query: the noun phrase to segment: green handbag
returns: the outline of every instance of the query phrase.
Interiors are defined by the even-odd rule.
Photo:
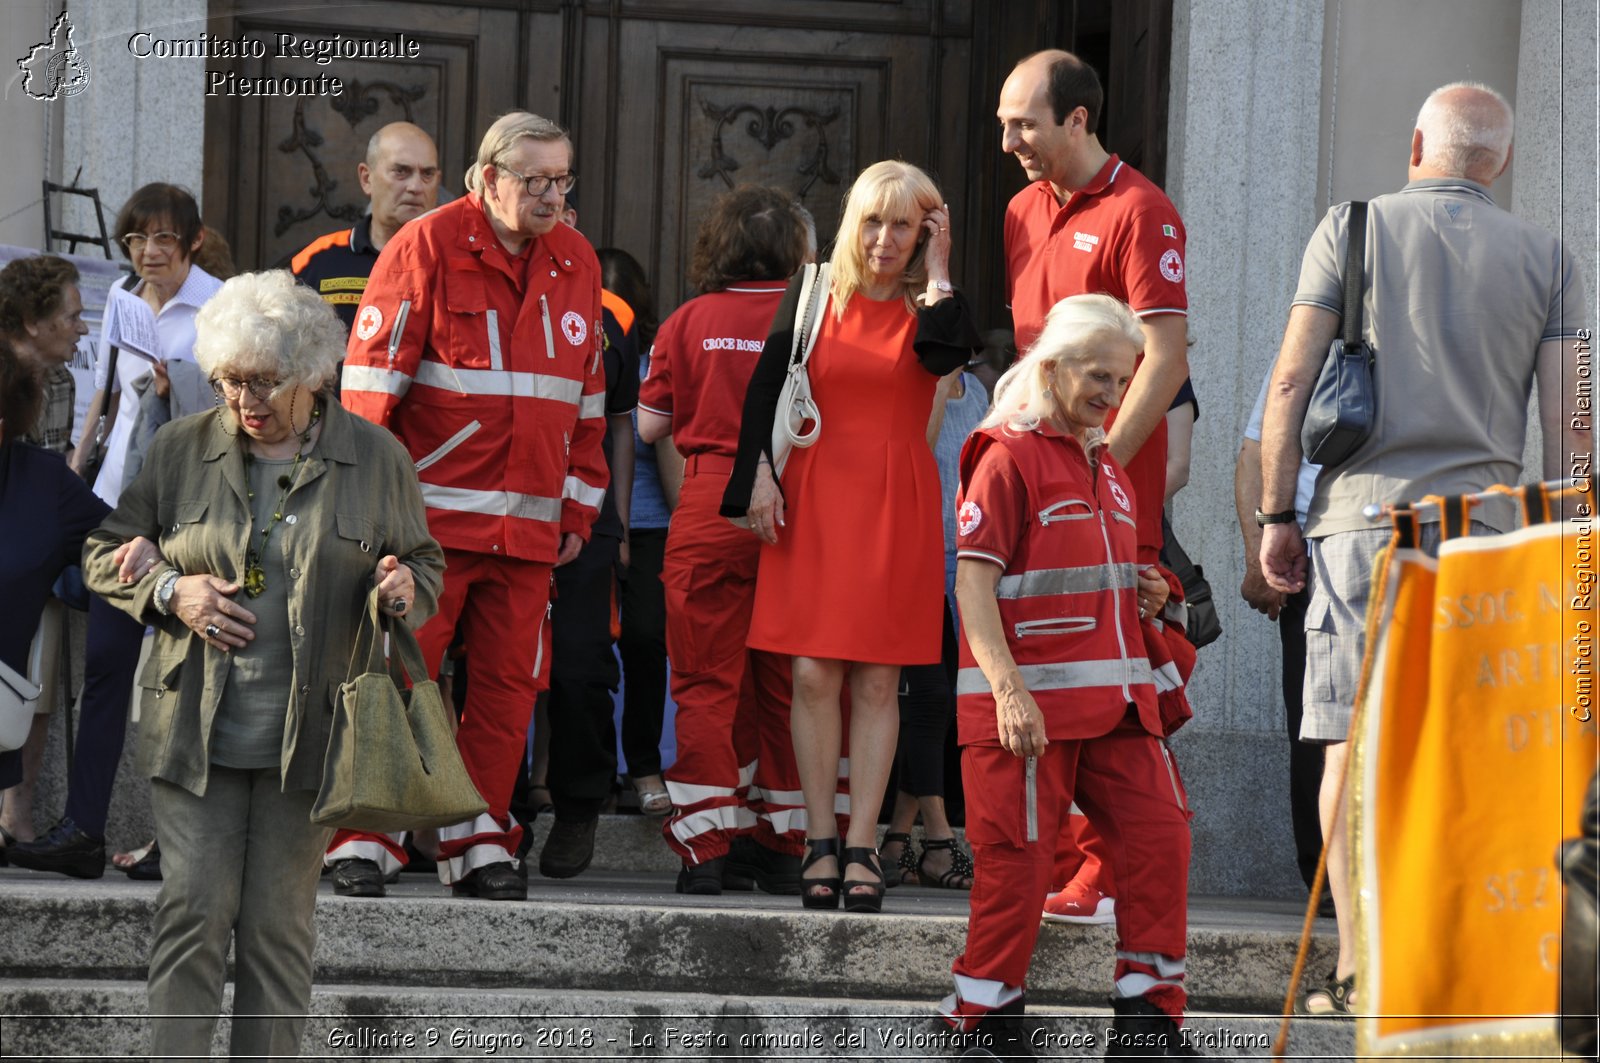
[[[460,757],[438,687],[429,675],[414,635],[403,622],[390,623],[381,613],[376,589],[369,596],[345,681],[341,686],[325,760],[322,785],[310,816],[313,824],[382,833],[443,826],[468,821],[487,810]],[[387,636],[391,654],[385,662],[380,631]]]

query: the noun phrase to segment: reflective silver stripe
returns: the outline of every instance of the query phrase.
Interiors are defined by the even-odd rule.
[[[1167,621],[1176,623],[1188,630],[1189,607],[1187,603],[1169,598],[1162,612],[1162,618]]]
[[[583,396],[579,402],[579,419],[605,417],[605,395],[602,391]]]
[[[486,323],[489,345],[491,369],[502,370],[503,366],[497,311],[491,308],[486,311]]]
[[[536,632],[536,655],[531,678],[537,679],[541,676],[544,660],[544,646],[543,633],[545,625],[549,620],[553,611],[553,603],[547,601],[546,611],[540,622]]]
[[[1114,625],[1119,649],[1125,660],[1130,653],[1121,625],[1121,595],[1112,595]],[[1109,564],[1114,556],[1109,539],[1109,535],[1102,510],[1099,521],[1105,550],[1105,556]],[[1132,696],[1130,686],[1133,680],[1128,668],[1124,667],[1121,681],[1123,697],[1131,702]],[[1145,673],[1149,672],[1147,660],[1141,659],[1145,666]]]
[[[418,472],[425,470],[449,453],[482,427],[479,421],[473,420],[435,449],[423,458],[416,462],[415,467]]]
[[[547,349],[547,357],[553,359],[557,357],[549,311],[547,297],[541,294],[539,302],[544,335]]]
[[[1114,519],[1119,520],[1131,526],[1137,527],[1136,521],[1130,516],[1120,511],[1114,510],[1110,512]]]
[[[582,396],[582,382],[555,375],[487,369],[470,369],[448,366],[434,361],[424,361],[418,365],[415,379],[416,383],[461,394],[544,399],[578,405]]]
[[[1127,661],[1119,659],[1022,665],[1018,669],[1024,685],[1030,692],[1101,687],[1125,687],[1129,667],[1142,675],[1142,679],[1135,677],[1133,683],[1151,682],[1148,660],[1141,657]],[[967,667],[958,672],[957,695],[991,693],[990,684],[978,667]]]
[[[390,335],[387,353],[391,371],[399,349],[407,323],[411,304],[411,300],[405,300],[400,303]]]
[[[1131,563],[1036,570],[1002,577],[996,586],[996,597],[1002,599],[1014,599],[1063,594],[1103,592],[1136,588],[1138,584],[1138,566]]]
[[[598,509],[604,500],[606,489],[602,487],[595,487],[574,476],[567,476],[563,486],[563,498],[573,500],[581,504]]]
[[[499,491],[482,491],[425,483],[420,485],[425,504],[431,508],[460,512],[468,512],[494,516],[558,522],[561,515],[561,499]]]
[[[1161,745],[1163,755],[1176,801],[1180,809],[1187,813],[1188,809],[1178,781],[1175,765],[1170,750],[1163,741]],[[1179,974],[1182,970],[1182,959],[1176,961],[1179,965]],[[1166,975],[1169,971],[1163,970],[1159,973]]]
[[[1026,807],[1026,830],[1025,841],[1032,843],[1039,841],[1037,814],[1037,771],[1038,757],[1028,756],[1025,763]]]
[[[412,381],[405,374],[374,366],[353,365],[347,362],[342,370],[341,389],[347,391],[377,392],[402,397],[406,394]]]

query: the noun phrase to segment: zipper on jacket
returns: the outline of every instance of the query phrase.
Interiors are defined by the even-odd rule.
[[[1076,634],[1092,630],[1098,624],[1095,617],[1059,617],[1017,622],[1014,626],[1015,635],[1019,638],[1031,636]]]
[[[1025,760],[1026,824],[1025,842],[1033,843],[1038,841],[1037,798],[1037,756],[1028,756]]]
[[[548,358],[554,359],[556,355],[554,339],[547,298],[544,294],[539,299],[540,311]]]
[[[1053,504],[1038,512],[1037,518],[1043,527],[1055,522],[1073,520],[1091,519],[1094,514],[1092,506],[1086,500],[1068,499]]]
[[[1125,700],[1133,702],[1129,681],[1130,666],[1126,641],[1121,625],[1120,610],[1120,594],[1113,590],[1112,597],[1114,616],[1114,624],[1123,666],[1122,690]],[[1099,522],[1106,553],[1106,564],[1115,564],[1103,511],[1099,514]]]
[[[411,307],[411,300],[404,300],[400,304],[390,336],[387,352],[390,372],[394,370],[394,363],[401,343]]]
[[[473,420],[430,453],[415,463],[416,472],[424,471],[447,455],[482,427],[478,420]]]

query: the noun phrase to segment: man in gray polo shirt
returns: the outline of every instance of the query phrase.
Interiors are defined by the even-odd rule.
[[[1302,424],[1310,393],[1341,320],[1348,203],[1333,206],[1310,239],[1269,393],[1262,433],[1261,563],[1269,585],[1288,594],[1312,586],[1306,621],[1307,659],[1301,739],[1325,746],[1320,812],[1328,849],[1328,877],[1338,916],[1340,951],[1334,975],[1308,993],[1303,1007],[1312,1013],[1347,1012],[1352,1004],[1355,959],[1343,809],[1335,797],[1347,758],[1346,740],[1362,653],[1365,612],[1373,560],[1390,533],[1363,518],[1366,505],[1473,492],[1521,478],[1529,391],[1537,379],[1545,479],[1565,476],[1570,454],[1588,450],[1587,436],[1572,429],[1571,394],[1577,375],[1577,336],[1588,325],[1581,278],[1559,239],[1497,207],[1488,189],[1509,165],[1513,120],[1510,104],[1486,86],[1457,82],[1434,91],[1420,110],[1411,144],[1407,186],[1369,203],[1365,252],[1364,331],[1376,354],[1378,421],[1369,440],[1346,463],[1322,469],[1301,534],[1293,508]],[[1475,507],[1475,523],[1502,532],[1515,524],[1510,505]],[[1424,548],[1437,547],[1437,535],[1424,535]]]

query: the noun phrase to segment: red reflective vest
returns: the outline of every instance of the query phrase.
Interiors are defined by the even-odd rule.
[[[981,457],[990,447],[1002,446],[1017,467],[1027,497],[1022,504],[1028,517],[995,592],[1007,643],[1025,685],[1042,709],[1048,739],[1087,739],[1111,732],[1133,703],[1146,730],[1157,736],[1164,734],[1157,708],[1157,680],[1147,659],[1137,602],[1136,517],[1126,473],[1104,448],[1100,449],[1097,478],[1079,441],[1049,428],[1023,432],[991,427],[970,435],[963,449],[958,509],[964,505]],[[959,738],[962,744],[994,744],[997,740],[996,708],[991,689],[962,633],[957,689]],[[958,549],[958,556],[993,561],[990,555]]]
[[[522,256],[510,257],[495,235],[474,193],[409,222],[387,243],[373,269],[352,329],[342,380],[342,402],[349,410],[392,430],[415,459],[432,535],[445,547],[547,563],[555,561],[563,532],[588,536],[610,479],[601,444],[605,433],[600,272],[593,250],[580,234],[563,224],[531,243]]]

